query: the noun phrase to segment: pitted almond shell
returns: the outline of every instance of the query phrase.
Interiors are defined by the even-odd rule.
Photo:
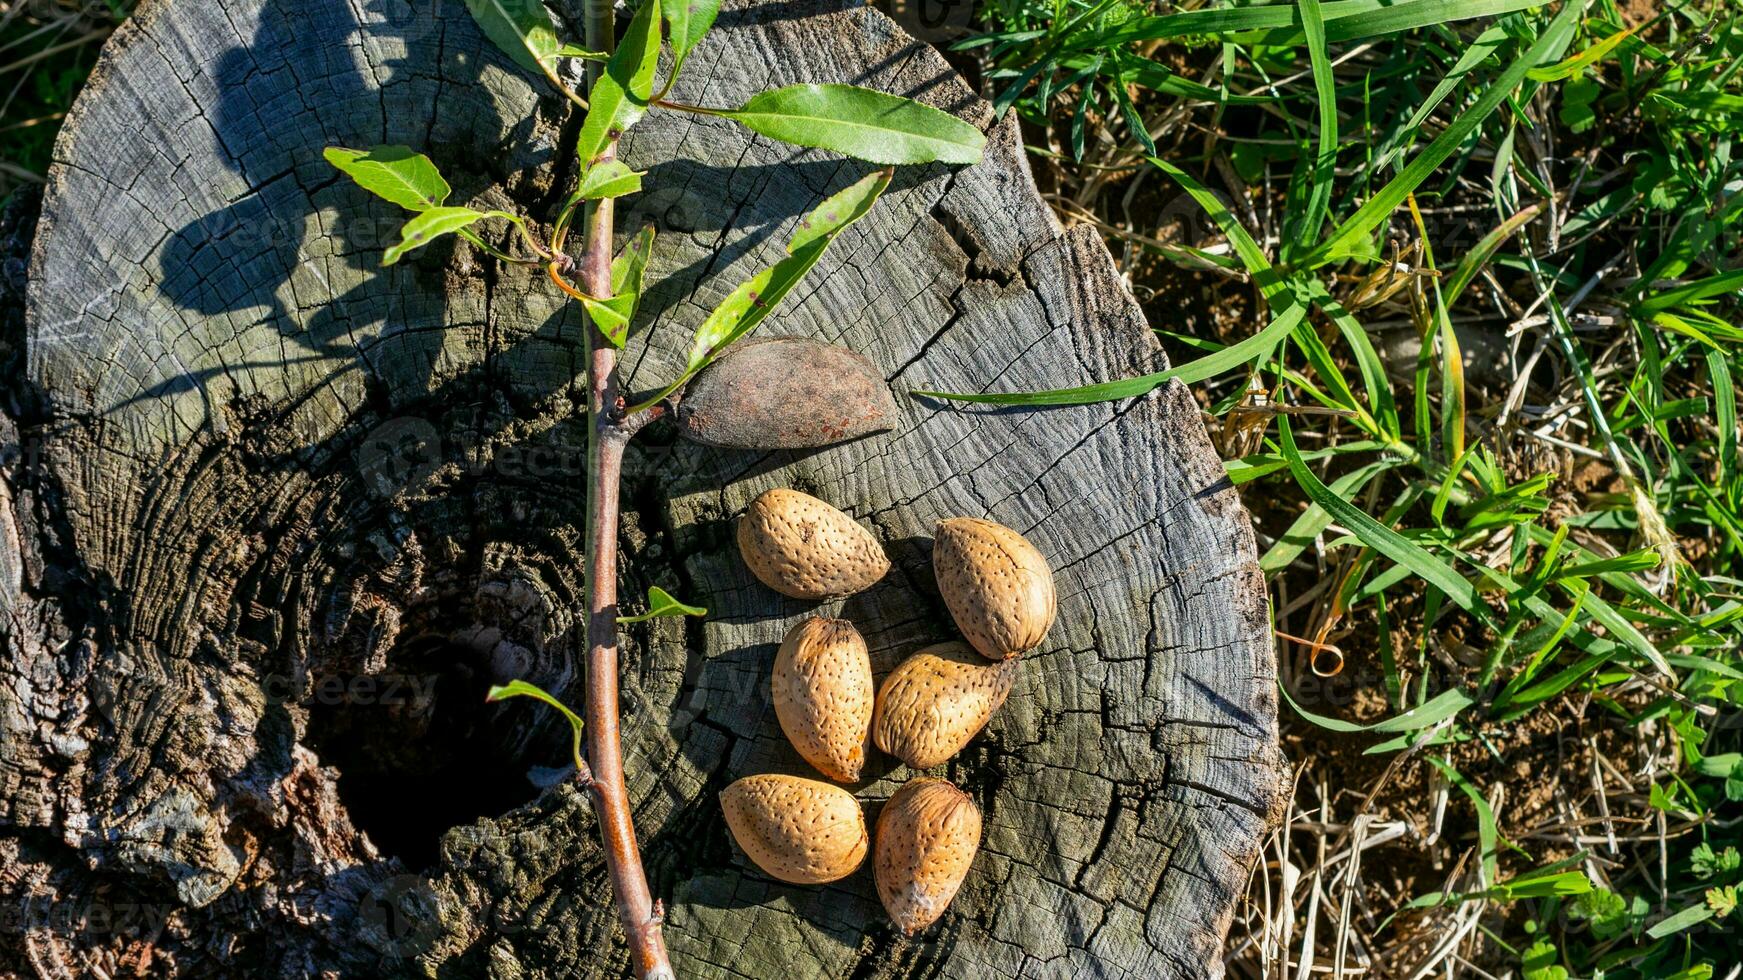
[[[891,919],[904,934],[912,935],[937,921],[955,897],[969,871],[980,842],[982,823],[980,812],[968,796],[947,781],[922,777],[904,784],[886,804],[878,819],[874,863],[875,881],[879,896]]]
[[[996,661],[1014,657],[1041,644],[1056,617],[1056,598],[1052,572],[1039,551],[1018,532],[994,522],[975,518],[952,518],[937,523],[933,556],[935,575],[940,592],[963,636],[983,655]]]
[[[891,563],[876,538],[842,511],[815,497],[790,489],[772,489],[754,499],[738,523],[737,540],[746,563],[759,580],[780,593],[796,598],[815,600],[843,597],[866,589],[886,575]]]
[[[1003,704],[1011,691],[1017,665],[1015,661],[990,662],[964,643],[952,641],[925,648],[901,663],[883,681],[878,692],[872,728],[876,745],[916,769],[927,769],[942,764],[964,748]]]
[[[727,824],[738,844],[757,866],[776,879],[797,884],[816,884],[838,880],[858,868],[866,856],[869,840],[861,806],[848,791],[824,782],[779,774],[762,774],[740,778],[719,794]]]
[[[772,699],[781,727],[800,755],[830,779],[842,782],[858,782],[867,754],[876,691],[867,645],[857,629],[847,620],[812,617],[790,629],[777,653],[771,677]]]

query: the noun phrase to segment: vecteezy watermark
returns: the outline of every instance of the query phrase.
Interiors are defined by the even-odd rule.
[[[916,38],[942,47],[972,33],[976,5],[974,0],[881,0],[877,5],[888,13],[903,29]]]
[[[380,423],[366,434],[355,455],[358,471],[366,487],[379,497],[387,498],[402,490],[428,480],[442,464],[444,457],[442,436],[434,424],[425,419],[413,417],[395,417]]]
[[[283,674],[269,674],[262,678],[261,687],[269,702],[276,704],[300,703],[330,707],[358,706],[402,707],[427,705],[433,702],[441,675],[435,673],[417,674],[382,673],[378,674],[322,674],[302,679]]]
[[[32,899],[13,905],[0,906],[0,935],[16,935],[35,930],[43,930],[67,937],[81,937],[92,940],[107,936],[130,936],[153,935],[161,931],[177,906],[164,903],[102,900],[93,898],[83,901]]]
[[[359,933],[366,943],[393,959],[408,959],[430,949],[443,933],[437,896],[427,879],[420,875],[402,874],[383,880],[361,898],[357,912]]]
[[[443,418],[440,423],[421,417],[404,416],[386,419],[369,430],[355,451],[354,460],[361,480],[370,492],[384,499],[428,481],[445,465],[453,465],[474,476],[489,471],[504,477],[521,480],[580,480],[585,474],[586,446],[578,442],[572,444],[554,438],[534,443],[495,444],[485,449],[472,434],[481,432],[482,420]]]

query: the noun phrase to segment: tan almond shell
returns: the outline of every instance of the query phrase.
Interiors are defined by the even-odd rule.
[[[843,597],[868,588],[886,574],[891,563],[877,539],[843,512],[820,499],[798,491],[778,487],[755,498],[737,524],[737,540],[744,559],[756,578],[776,591],[794,598],[816,600]]]
[[[726,787],[719,796],[730,831],[741,848],[760,869],[781,881],[798,884],[817,884],[839,880],[863,864],[869,842],[863,813],[857,800],[848,791],[824,782],[779,773],[745,776]]]
[[[771,677],[772,699],[781,727],[800,755],[827,777],[840,782],[858,782],[867,755],[876,691],[867,645],[858,630],[847,620],[812,617],[796,625],[786,636],[777,653]]]
[[[1019,533],[995,522],[973,518],[952,518],[937,523],[933,559],[938,588],[958,627],[969,642],[986,657],[996,660],[1012,658],[1041,644],[1056,615],[1056,596],[1052,573],[1041,553]]]
[[[879,896],[892,921],[907,935],[913,935],[938,919],[954,898],[967,875],[980,842],[982,823],[980,811],[969,797],[947,781],[922,777],[904,784],[886,803],[877,822],[874,861],[875,881]]]
[[[942,764],[966,746],[1005,702],[1015,679],[1016,661],[989,662],[966,644],[953,641],[924,648],[901,663],[881,682],[872,723],[873,738],[878,747],[916,769],[927,769]]]

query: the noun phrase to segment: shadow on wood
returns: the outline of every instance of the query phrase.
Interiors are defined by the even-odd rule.
[[[616,976],[624,963],[588,806],[558,774],[568,735],[527,704],[478,705],[488,684],[522,676],[576,700],[583,443],[575,410],[583,324],[535,275],[440,246],[383,271],[377,253],[403,216],[338,179],[319,155],[324,146],[401,143],[432,152],[462,200],[548,217],[574,169],[555,149],[573,119],[481,38],[462,4],[148,0],[112,43],[66,126],[34,239],[26,315],[0,342],[21,388],[0,416],[12,444],[0,483],[0,901],[0,969],[46,974],[139,968],[186,975]],[[958,411],[905,396],[909,388],[1054,388],[1161,369],[1165,358],[1092,231],[1061,232],[1033,188],[1013,118],[998,122],[936,55],[863,6],[809,1],[730,7],[675,89],[680,100],[723,105],[792,81],[850,81],[918,96],[990,128],[987,160],[971,169],[911,168],[761,332],[810,336],[865,352],[898,392],[897,429],[818,453],[706,450],[656,428],[631,450],[624,497],[625,596],[657,583],[713,611],[705,622],[654,621],[628,630],[623,696],[630,793],[676,965],[684,976],[1217,976],[1228,919],[1282,799],[1268,615],[1250,529],[1186,391],[1175,384],[1141,400],[1039,411]],[[730,521],[760,491],[783,484],[821,495],[878,531],[896,566],[880,586],[837,605],[865,634],[879,671],[953,631],[930,576],[930,529],[945,515],[989,516],[1025,532],[1057,570],[1060,620],[985,733],[944,769],[984,810],[984,849],[950,913],[916,940],[901,939],[883,918],[867,870],[822,889],[774,883],[735,853],[713,795],[741,774],[808,771],[781,734],[768,698],[768,668],[781,635],[815,607],[769,593],[737,561]],[[649,194],[624,202],[626,234],[645,216],[659,227],[644,344],[625,361],[629,386],[648,389],[674,375],[694,325],[731,286],[778,254],[797,217],[865,168],[756,138],[722,120],[655,115],[629,134],[623,155],[651,173]],[[871,814],[911,774],[883,758],[855,789]]]

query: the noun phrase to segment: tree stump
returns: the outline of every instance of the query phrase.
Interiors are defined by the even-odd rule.
[[[320,158],[325,145],[405,144],[432,154],[464,202],[551,217],[576,169],[559,148],[580,119],[484,40],[459,1],[148,0],[113,40],[64,128],[31,247],[26,317],[1,320],[0,359],[16,381],[0,416],[0,640],[0,973],[76,975],[565,977],[621,974],[624,961],[587,799],[564,780],[568,731],[533,703],[483,704],[486,686],[520,676],[580,701],[583,318],[537,275],[440,244],[389,270],[378,263],[404,216],[340,179]],[[723,105],[789,82],[848,82],[916,96],[988,129],[987,159],[973,168],[911,167],[758,334],[814,337],[866,353],[898,393],[897,429],[825,451],[759,453],[699,447],[656,425],[631,448],[625,490],[625,597],[656,583],[712,610],[705,622],[664,620],[627,628],[623,693],[629,790],[676,967],[682,976],[1217,976],[1233,907],[1283,800],[1267,604],[1248,521],[1206,438],[1197,404],[1178,383],[1124,403],[1041,410],[955,409],[906,392],[1069,386],[1161,369],[1165,358],[1093,230],[1060,231],[1032,184],[1013,116],[994,117],[934,51],[857,3],[730,4],[673,93],[682,102]],[[957,902],[931,931],[904,940],[884,920],[867,869],[826,888],[788,887],[756,871],[730,841],[715,796],[733,778],[764,771],[810,773],[777,728],[767,681],[778,639],[803,615],[838,611],[864,631],[878,671],[954,632],[929,570],[930,528],[947,515],[987,516],[1025,532],[1056,569],[1060,619],[986,732],[941,772],[970,792],[986,815],[983,848]],[[779,254],[799,215],[868,168],[762,139],[719,119],[654,113],[623,147],[651,189],[621,206],[622,235],[651,220],[659,231],[626,383],[644,390],[674,375],[693,326],[735,283]],[[896,566],[875,590],[821,608],[780,597],[754,581],[732,547],[732,520],[752,497],[778,485],[819,494],[877,531]],[[856,788],[870,815],[911,773],[883,757]]]

